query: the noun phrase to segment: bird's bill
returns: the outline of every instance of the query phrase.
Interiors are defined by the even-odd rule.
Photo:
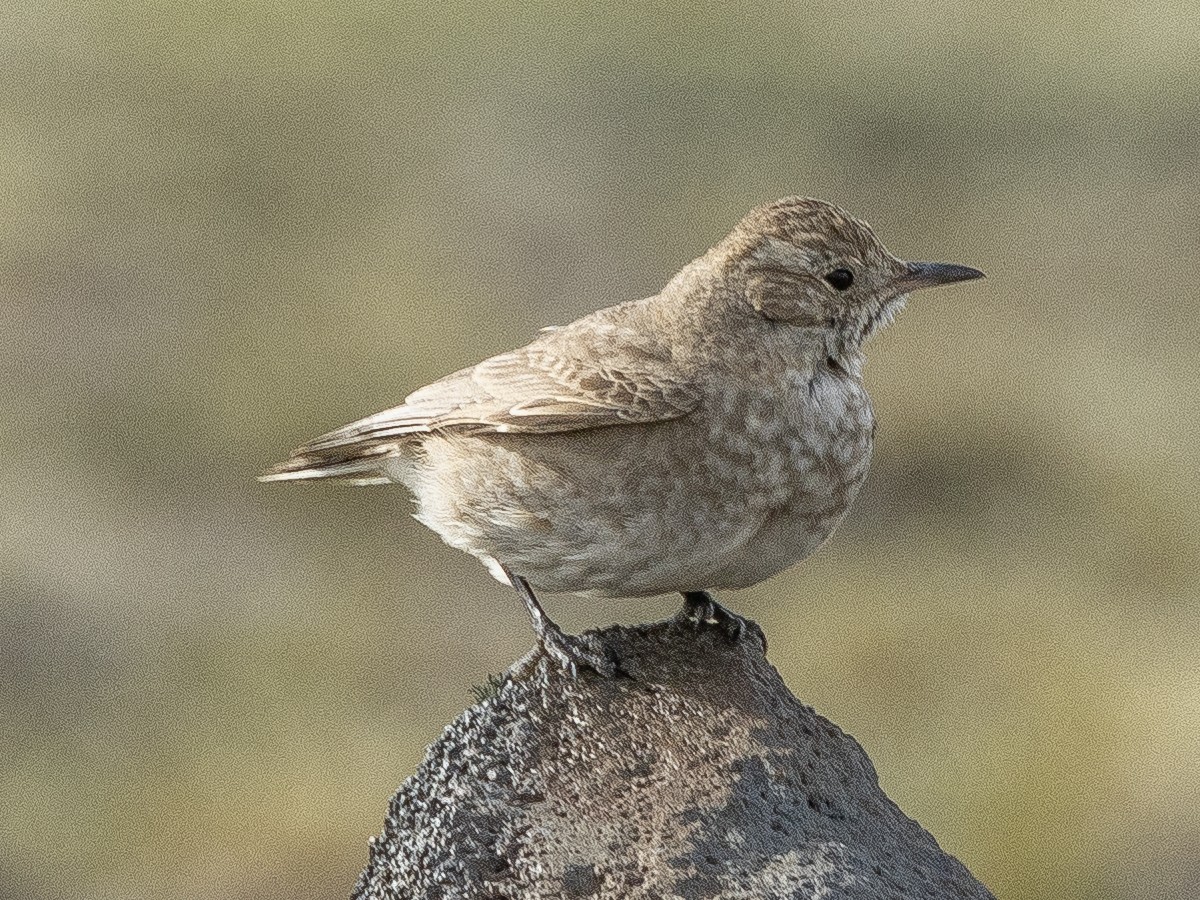
[[[943,285],[985,277],[983,272],[970,267],[947,263],[919,262],[909,262],[905,264],[906,270],[895,283],[905,292],[923,288]]]

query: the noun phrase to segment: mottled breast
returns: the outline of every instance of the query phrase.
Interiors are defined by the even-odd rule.
[[[869,465],[875,425],[870,400],[858,375],[847,370],[821,365],[812,373],[789,369],[762,390],[741,392],[740,427],[733,416],[712,426],[721,432],[713,438],[738,465],[749,520],[754,523],[739,544],[724,555],[713,575],[713,587],[736,588],[759,583],[807,557],[827,539],[848,510],[866,476]]]

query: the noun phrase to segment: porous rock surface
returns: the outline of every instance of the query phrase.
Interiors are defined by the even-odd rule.
[[[355,890],[355,900],[486,898],[686,898],[819,898],[828,899],[989,898],[993,895],[880,790],[873,766],[857,742],[793,697],[766,659],[755,627],[734,643],[716,628],[670,622],[597,632],[620,657],[623,675],[605,679],[587,670],[573,682],[535,654],[513,666],[496,694],[468,710],[449,726],[390,804],[383,834],[371,841],[370,860]]]

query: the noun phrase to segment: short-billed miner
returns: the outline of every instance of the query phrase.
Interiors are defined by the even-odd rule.
[[[658,294],[602,309],[565,326],[545,329],[532,343],[461,370],[414,392],[400,405],[344,426],[304,445],[261,477],[265,480],[342,479],[405,485],[417,499],[417,518],[450,544],[479,558],[497,579],[520,592],[544,650],[572,673],[578,663],[611,674],[616,663],[603,645],[565,634],[546,617],[532,589],[598,598],[681,593],[691,622],[714,622],[736,635],[743,621],[716,604],[708,590],[743,588],[765,580],[811,555],[841,522],[867,474],[876,426],[861,375],[864,343],[896,314],[911,291],[981,277],[983,272],[962,265],[903,261],[890,254],[868,226],[827,201],[788,197],[753,210],[717,245],[682,269]]]

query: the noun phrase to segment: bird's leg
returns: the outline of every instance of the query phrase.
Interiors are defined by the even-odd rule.
[[[676,617],[697,627],[711,623],[720,629],[731,642],[737,642],[745,632],[754,632],[762,642],[765,651],[766,641],[761,629],[754,623],[732,612],[723,606],[707,591],[682,592],[684,607]]]
[[[576,678],[578,667],[588,667],[607,678],[617,674],[618,666],[614,654],[601,640],[593,635],[578,636],[565,634],[547,615],[526,579],[512,572],[506,567],[502,567],[526,607],[540,647],[551,659],[558,663],[571,678]]]

